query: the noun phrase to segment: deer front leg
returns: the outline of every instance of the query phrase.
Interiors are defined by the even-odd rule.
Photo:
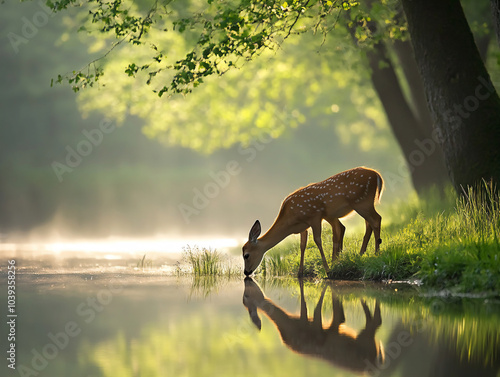
[[[321,331],[323,329],[322,314],[322,310],[324,298],[326,292],[327,286],[327,284],[324,284],[321,294],[315,309],[314,311],[313,322],[314,327],[315,327]]]
[[[308,231],[307,229],[300,233],[300,247],[301,253],[299,270],[298,275],[299,279],[303,276],[304,258],[308,235]]]
[[[332,300],[333,317],[332,322],[329,329],[337,332],[340,325],[344,323],[345,321],[345,316],[343,306],[339,299],[335,294],[333,288],[332,284],[330,287],[331,290]]]
[[[335,260],[343,249],[343,240],[345,232],[345,226],[340,222],[338,218],[329,218],[331,219],[326,219],[330,224],[332,228],[332,246],[333,244],[332,251],[332,265]]]
[[[321,225],[321,219],[320,217],[319,221],[315,221],[314,225],[311,226],[313,233],[313,238],[320,252],[325,271],[327,275],[329,273],[329,269],[328,264],[325,257],[322,245],[321,232],[322,232]]]
[[[304,283],[302,279],[300,279],[299,282],[300,289],[301,301],[300,318],[303,320],[307,321],[308,319],[307,305],[305,300],[304,289]]]

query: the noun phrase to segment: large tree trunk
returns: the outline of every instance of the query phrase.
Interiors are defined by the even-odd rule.
[[[432,119],[427,104],[422,80],[415,59],[410,40],[395,40],[393,44],[393,48],[397,56],[399,62],[403,70],[406,80],[408,84],[411,97],[411,103],[413,106],[413,111],[418,119],[420,128],[426,135],[430,136],[433,130]],[[439,146],[439,152],[442,153],[442,152]]]
[[[378,41],[367,53],[368,64],[371,71],[371,81],[385,111],[389,125],[400,147],[409,170],[412,183],[418,194],[426,193],[431,187],[438,187],[441,191],[449,180],[443,158],[441,147],[432,137],[432,120],[427,106],[422,81],[413,54],[410,42],[396,41],[394,45],[394,50],[403,69],[407,83],[410,89],[410,97],[406,98],[392,61],[389,56],[386,44],[382,41]],[[395,189],[402,179],[402,172],[386,174],[387,187]],[[372,19],[367,25],[371,33],[375,36],[377,29],[377,23]],[[355,24],[348,28],[354,41],[358,42],[355,35]],[[373,0],[367,0],[365,4],[367,9],[371,9]],[[402,22],[404,18],[402,10],[398,16]]]
[[[463,187],[476,185],[483,180],[500,182],[500,100],[491,82],[475,43],[461,6],[459,0],[402,0],[416,59],[423,81],[429,107],[435,126],[435,136],[441,143],[451,179],[457,191],[461,192]]]
[[[418,119],[408,103],[405,97],[394,68],[388,56],[385,45],[381,43],[377,43],[372,50],[368,52],[369,65],[372,72],[371,77],[374,88],[385,110],[389,123],[405,157],[411,176],[414,187],[418,193],[422,193],[434,186],[442,187],[446,181],[446,172],[440,148],[431,138],[430,125],[425,123],[430,117],[426,119]],[[388,187],[391,187],[391,180],[389,176]]]

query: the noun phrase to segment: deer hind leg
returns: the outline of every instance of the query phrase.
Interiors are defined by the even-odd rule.
[[[299,270],[298,275],[300,279],[303,275],[304,259],[305,251],[307,243],[308,235],[308,231],[307,229],[300,233],[300,249],[301,253]]]
[[[376,301],[375,308],[374,312],[372,316],[368,307],[365,301],[361,299],[361,303],[365,314],[366,325],[365,323],[365,329],[362,330],[365,335],[368,334],[374,336],[377,329],[381,326],[382,322],[380,308],[380,304],[378,300]]]
[[[313,233],[313,238],[320,252],[325,271],[328,275],[329,269],[328,264],[326,260],[322,245],[321,232],[322,232],[321,225],[321,218],[319,218],[317,222],[316,220],[311,226]]]
[[[369,223],[372,227],[375,239],[375,253],[378,253],[382,239],[380,238],[381,226],[381,217],[375,209],[373,209],[372,220],[373,221]]]
[[[381,217],[372,205],[371,208],[367,209],[362,207],[358,207],[354,208],[357,213],[365,219],[366,223],[366,230],[360,254],[363,254],[366,250],[366,248],[372,232],[373,231],[375,239],[375,252],[378,253],[380,244],[382,241],[380,237],[381,223]]]
[[[365,220],[366,230],[365,229],[365,234],[363,240],[362,247],[361,245],[360,255],[363,255],[365,252],[371,236],[372,232],[372,228],[368,221]]]

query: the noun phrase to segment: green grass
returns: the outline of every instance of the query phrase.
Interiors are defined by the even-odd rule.
[[[446,289],[456,293],[471,292],[500,292],[500,205],[498,193],[492,186],[486,184],[477,190],[469,190],[451,206],[453,200],[449,194],[445,200],[435,195],[425,200],[419,200],[415,197],[408,201],[390,209],[387,213],[383,213],[381,251],[375,256],[373,238],[364,256],[359,255],[362,238],[362,232],[344,239],[344,250],[332,266],[331,257],[332,244],[330,227],[325,226],[323,234],[323,244],[331,270],[329,276],[335,279],[368,280],[396,280],[419,279],[425,287],[442,290]],[[296,275],[298,271],[300,254],[298,243],[294,243],[286,252],[281,251],[278,256],[271,256],[261,268],[267,275],[284,275],[283,269],[288,269],[288,275]],[[316,245],[310,240],[305,255],[304,275],[312,277],[326,277]]]
[[[277,277],[278,276],[284,276],[288,275],[291,267],[289,258],[286,257],[288,253],[281,248],[278,248],[270,252],[265,255],[261,263],[260,269],[264,277],[271,276]]]
[[[241,275],[241,269],[238,269],[232,266],[224,255],[215,249],[186,246],[183,249],[182,260],[188,267],[191,273],[195,276],[225,276],[230,277],[233,275]]]

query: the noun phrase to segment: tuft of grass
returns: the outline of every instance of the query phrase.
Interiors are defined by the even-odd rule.
[[[461,198],[455,200],[454,208],[449,208],[449,199],[445,200],[445,211],[432,213],[427,202],[422,200],[409,202],[407,206],[401,205],[397,210],[399,215],[386,218],[401,218],[403,222],[382,225],[382,248],[378,254],[374,254],[373,237],[364,256],[358,255],[363,234],[344,238],[344,250],[333,263],[329,260],[331,270],[328,277],[336,279],[361,280],[397,280],[420,279],[425,286],[434,289],[447,289],[456,293],[478,291],[498,293],[500,288],[500,203],[498,191],[489,183],[475,189],[468,189]],[[284,274],[281,268],[288,268],[291,276],[298,273],[300,255],[299,246],[295,244],[288,254],[266,260],[265,271],[267,275],[279,275]],[[319,252],[314,242],[309,241],[305,256],[304,275],[312,277],[327,277],[322,264]],[[325,226],[323,234],[323,242],[325,254],[332,253],[331,228]],[[417,211],[419,201],[423,210]],[[438,203],[433,198],[430,203]]]
[[[188,245],[183,248],[182,259],[190,268],[191,272],[196,276],[218,276],[222,275],[230,277],[234,275],[241,275],[241,270],[233,267],[227,260],[224,255],[215,249],[207,248],[199,248],[197,245],[192,247]]]
[[[282,249],[278,249],[272,251],[265,255],[261,263],[260,268],[261,272],[264,277],[269,276],[285,276],[290,274],[291,267],[288,257],[287,259],[288,253]]]
[[[188,245],[183,250],[183,260],[188,263],[191,268],[194,275],[197,276],[214,275],[218,275],[222,272],[221,261],[222,259],[220,253],[214,249],[200,248],[196,246],[192,247]]]

